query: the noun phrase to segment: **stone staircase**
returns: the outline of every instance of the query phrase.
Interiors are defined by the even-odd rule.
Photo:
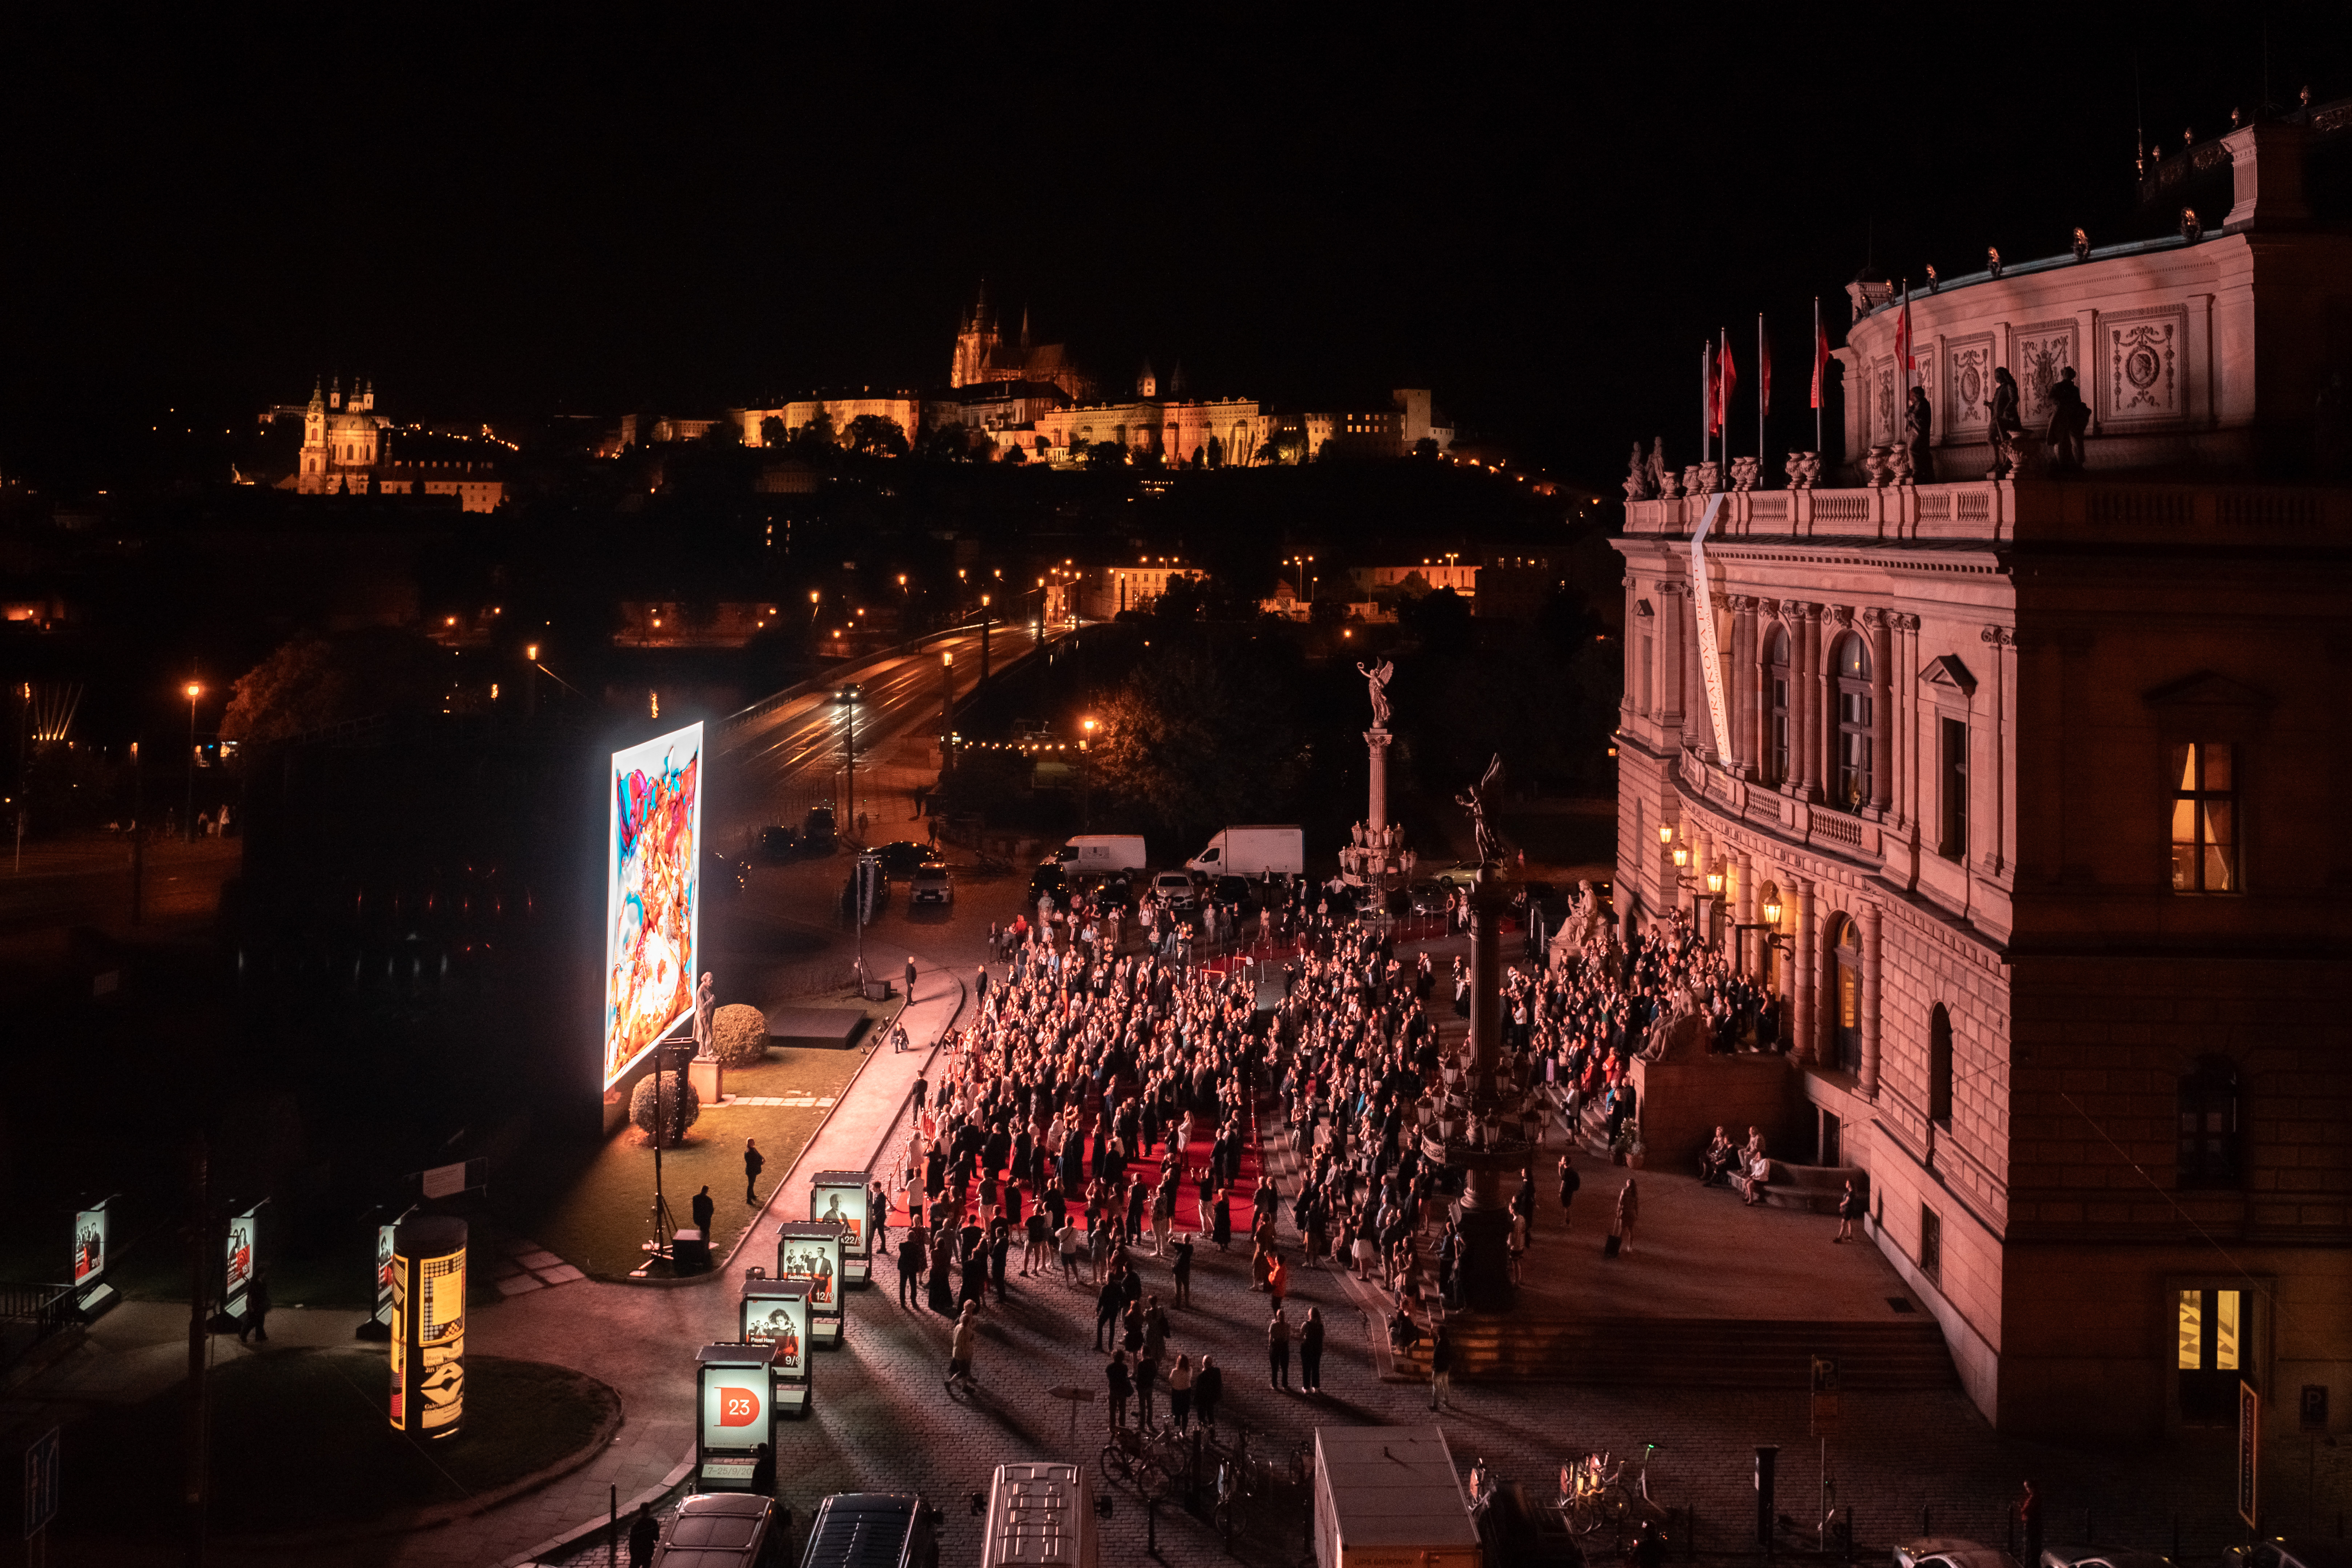
[[[1836,1357],[1843,1388],[1872,1392],[1958,1387],[1958,1376],[1941,1333],[1932,1318],[1898,1322],[1624,1318],[1579,1320],[1456,1315],[1447,1323],[1455,1349],[1455,1378],[1466,1381],[1510,1380],[1594,1385],[1807,1389],[1812,1355]],[[1430,1347],[1425,1339],[1411,1357],[1398,1357],[1398,1370],[1425,1378]]]

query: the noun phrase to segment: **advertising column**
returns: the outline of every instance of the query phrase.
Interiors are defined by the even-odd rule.
[[[746,1283],[741,1302],[740,1336],[745,1343],[763,1343],[771,1347],[772,1395],[775,1418],[806,1415],[812,1400],[810,1342],[812,1331],[809,1281],[805,1280],[753,1279]]]
[[[462,1425],[467,1226],[460,1218],[430,1215],[409,1218],[396,1227],[393,1255],[390,1422],[393,1429],[439,1440],[456,1436]]]
[[[105,1280],[110,1238],[109,1206],[113,1200],[109,1197],[77,1214],[70,1279],[76,1292],[76,1308],[85,1319],[96,1317],[117,1300],[117,1293]]]
[[[810,1219],[843,1226],[842,1263],[845,1283],[859,1286],[868,1283],[870,1273],[870,1239],[866,1210],[868,1191],[866,1172],[817,1172],[812,1179]]]
[[[836,1223],[789,1222],[779,1226],[775,1279],[804,1281],[809,1289],[810,1334],[816,1344],[831,1347],[837,1344],[843,1332],[844,1311],[842,1286],[845,1264],[845,1232]]]
[[[772,1347],[764,1342],[705,1345],[697,1354],[697,1423],[698,1486],[703,1490],[750,1490],[760,1447],[772,1444]]]
[[[247,1313],[247,1296],[259,1267],[258,1220],[262,1204],[258,1203],[230,1217],[226,1224],[224,1256],[224,1279],[221,1298],[223,1317],[240,1321]]]

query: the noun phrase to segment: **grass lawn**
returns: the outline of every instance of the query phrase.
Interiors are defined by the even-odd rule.
[[[463,1431],[456,1437],[430,1444],[393,1432],[387,1424],[388,1354],[380,1348],[276,1351],[224,1363],[211,1378],[212,1531],[220,1536],[289,1533],[362,1526],[418,1509],[464,1501],[543,1469],[594,1441],[618,1411],[618,1395],[600,1383],[562,1367],[488,1356],[467,1357]],[[68,1537],[104,1538],[167,1534],[179,1529],[184,1383],[139,1405],[100,1407],[63,1434],[67,1452],[102,1456],[107,1483],[65,1488],[59,1530]]]
[[[726,1072],[730,1097],[771,1097],[812,1102],[784,1106],[723,1105],[704,1108],[683,1145],[663,1150],[663,1185],[677,1224],[691,1225],[690,1198],[707,1183],[717,1204],[711,1248],[722,1258],[756,1213],[743,1203],[743,1140],[756,1139],[765,1162],[759,1189],[762,1200],[773,1191],[856,1072],[869,1047],[882,1045],[898,1003],[868,1005],[877,1018],[853,1049],[772,1048],[762,1065]],[[498,1205],[515,1229],[593,1277],[623,1279],[642,1263],[654,1188],[653,1151],[636,1129],[627,1127],[600,1145],[554,1187]]]

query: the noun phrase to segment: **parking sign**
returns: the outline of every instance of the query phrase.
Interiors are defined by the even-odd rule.
[[[60,1430],[53,1426],[26,1450],[25,1539],[31,1540],[53,1520],[58,1507],[60,1457]]]

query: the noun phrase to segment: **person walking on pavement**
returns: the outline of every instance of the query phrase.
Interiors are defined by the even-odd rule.
[[[1094,1348],[1097,1352],[1104,1349],[1104,1337],[1107,1332],[1113,1332],[1125,1305],[1121,1285],[1115,1277],[1106,1277],[1098,1288]]]
[[[887,1189],[881,1182],[876,1181],[870,1185],[868,1212],[874,1252],[878,1256],[888,1254],[888,1225],[891,1204]]]
[[[772,1499],[774,1495],[776,1476],[775,1461],[770,1445],[762,1443],[756,1446],[754,1466],[751,1480],[751,1491],[753,1496]]]
[[[1638,1190],[1634,1178],[1629,1175],[1617,1201],[1615,1219],[1617,1234],[1621,1237],[1620,1256],[1631,1255],[1639,1206]]]
[[[246,1343],[248,1333],[260,1342],[267,1342],[266,1321],[272,1305],[266,1274],[257,1274],[247,1292],[245,1315],[240,1321],[237,1335],[240,1343]]]
[[[1862,1202],[1853,1181],[1849,1179],[1844,1184],[1843,1192],[1839,1199],[1837,1212],[1840,1223],[1832,1242],[1842,1243],[1853,1238],[1854,1219],[1862,1213]]]
[[[967,1304],[957,1320],[951,1338],[949,1374],[950,1380],[960,1380],[968,1387],[977,1387],[973,1369],[977,1339],[976,1305]]]
[[[1436,1327],[1431,1352],[1432,1383],[1431,1409],[1435,1412],[1449,1400],[1454,1356],[1454,1350],[1449,1328],[1442,1320]]]
[[[1109,1426],[1113,1431],[1125,1429],[1127,1407],[1133,1385],[1123,1347],[1114,1350],[1106,1370]]]
[[[906,999],[910,1005],[914,999],[917,977],[917,964],[914,957],[910,954],[907,961],[905,970]]]
[[[1291,1329],[1281,1306],[1277,1304],[1275,1308],[1267,1331],[1269,1363],[1268,1387],[1289,1391],[1289,1372]]]
[[[1142,1341],[1136,1366],[1136,1377],[1139,1414],[1141,1426],[1147,1429],[1152,1426],[1152,1390],[1166,1348],[1167,1321],[1157,1297],[1153,1294],[1143,1315]]]
[[[757,1148],[755,1140],[747,1137],[743,1160],[746,1175],[746,1205],[757,1205],[756,1183],[764,1166],[764,1159]]]
[[[1180,1237],[1175,1247],[1171,1271],[1175,1289],[1175,1306],[1188,1309],[1191,1305],[1191,1288],[1193,1257],[1193,1239],[1190,1232]]]
[[[709,1186],[706,1183],[691,1201],[691,1211],[695,1226],[707,1246],[710,1242],[712,1223],[715,1217],[715,1202],[710,1195]]]
[[[1573,1164],[1570,1152],[1563,1152],[1559,1164],[1559,1201],[1562,1212],[1563,1230],[1569,1229],[1570,1226],[1572,1202],[1580,1186],[1580,1178]]]
[[[1320,1394],[1319,1370],[1324,1343],[1325,1327],[1318,1307],[1310,1307],[1299,1334],[1299,1353],[1302,1392]]]
[[[627,1542],[631,1568],[649,1568],[659,1536],[659,1526],[653,1515],[650,1504],[641,1504],[628,1530]]]

